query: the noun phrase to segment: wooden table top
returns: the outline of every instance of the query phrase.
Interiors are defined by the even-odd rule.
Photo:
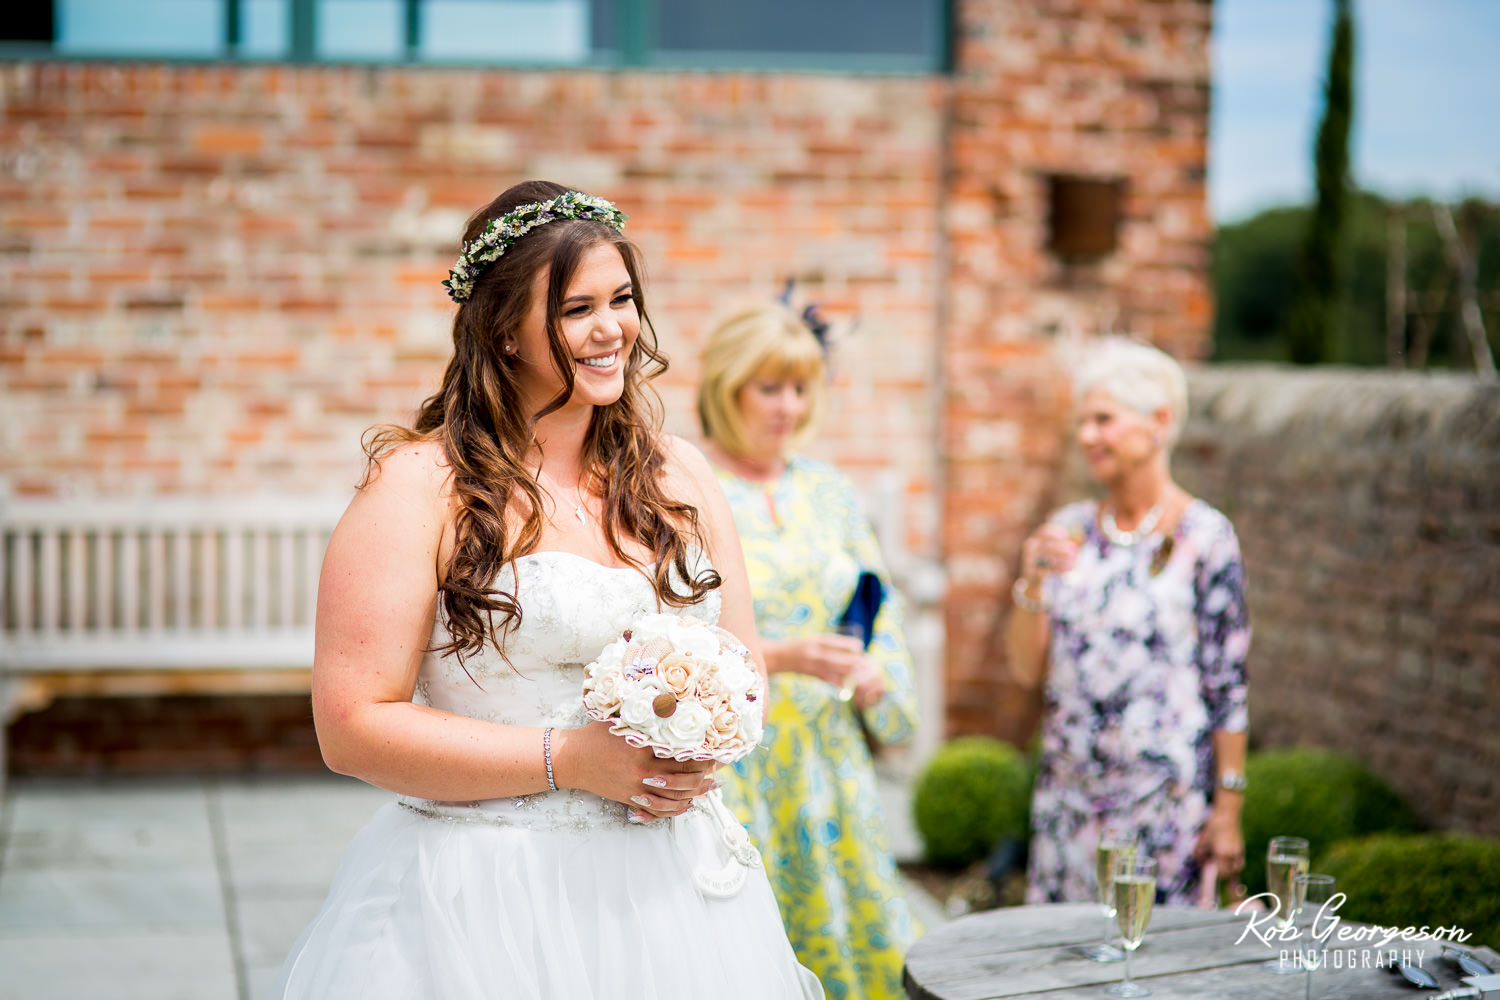
[[[1124,963],[1097,963],[1077,955],[1074,949],[1100,941],[1105,920],[1097,903],[1005,907],[960,918],[921,938],[907,954],[904,981],[911,1000],[1067,1000],[1104,998],[1103,986],[1122,980]],[[1280,954],[1246,930],[1248,915],[1160,905],[1154,910],[1144,941],[1131,959],[1131,975],[1161,1000],[1214,998],[1218,1000],[1301,1000],[1304,994],[1304,974],[1276,975],[1259,967]],[[1314,995],[1342,1000],[1414,1000],[1431,995],[1375,963],[1376,956],[1405,951],[1446,990],[1463,985],[1460,971],[1433,940],[1404,942],[1398,939],[1378,948],[1372,943],[1328,942],[1328,967],[1315,972]],[[1500,972],[1500,954],[1469,942],[1463,946]],[[1344,920],[1341,926],[1352,929],[1363,925]]]

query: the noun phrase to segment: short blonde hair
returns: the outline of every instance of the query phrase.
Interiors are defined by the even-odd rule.
[[[1167,447],[1175,446],[1188,415],[1188,393],[1186,377],[1181,366],[1165,352],[1144,343],[1119,337],[1110,337],[1088,355],[1072,379],[1075,403],[1095,389],[1101,389],[1122,405],[1144,416],[1150,416],[1163,407],[1170,410],[1173,419],[1167,433]]]
[[[799,443],[820,417],[825,397],[824,377],[826,364],[823,347],[805,323],[793,311],[777,302],[746,305],[723,317],[706,337],[698,393],[698,416],[705,436],[730,454],[743,455],[748,451],[738,399],[739,392],[751,379],[763,374],[776,379],[805,379],[808,384],[808,411],[797,430]]]

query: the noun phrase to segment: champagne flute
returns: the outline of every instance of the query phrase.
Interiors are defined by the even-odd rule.
[[[1150,989],[1130,980],[1130,954],[1140,946],[1150,919],[1156,892],[1157,863],[1154,859],[1135,855],[1121,857],[1115,862],[1112,881],[1117,923],[1124,949],[1124,973],[1122,982],[1106,987],[1106,992],[1117,997],[1136,998],[1150,995]]]
[[[841,635],[858,640],[862,647],[864,644],[864,631],[863,626],[857,623],[841,623],[836,626],[836,632]],[[855,673],[851,672],[844,680],[837,693],[837,697],[840,702],[850,702],[857,686],[857,678]]]
[[[1276,921],[1279,929],[1283,932],[1292,925],[1297,905],[1294,890],[1296,876],[1307,874],[1309,867],[1309,845],[1307,840],[1298,837],[1278,836],[1271,839],[1268,845],[1266,869],[1268,889],[1277,901]],[[1296,964],[1279,958],[1267,962],[1261,967],[1278,975],[1294,974],[1299,971]]]
[[[1111,942],[1116,916],[1113,886],[1114,863],[1121,858],[1135,856],[1137,848],[1133,832],[1121,824],[1106,823],[1101,826],[1100,836],[1096,851],[1097,896],[1103,912],[1105,924],[1101,943],[1079,950],[1082,956],[1096,962],[1106,963],[1124,960],[1124,953]]]
[[[1299,954],[1299,959],[1305,971],[1305,1000],[1312,1000],[1313,973],[1324,961],[1323,943],[1313,936],[1313,932],[1323,908],[1335,895],[1335,878],[1320,874],[1298,874],[1293,881],[1293,890],[1296,906],[1293,918],[1299,931],[1295,944]]]

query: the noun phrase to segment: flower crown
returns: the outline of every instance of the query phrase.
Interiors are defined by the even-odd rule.
[[[453,302],[462,303],[469,299],[479,278],[487,267],[500,258],[508,248],[533,229],[557,220],[589,220],[603,223],[621,232],[628,217],[607,200],[574,191],[569,191],[549,200],[525,204],[489,221],[482,233],[464,247],[448,279],[442,282]]]

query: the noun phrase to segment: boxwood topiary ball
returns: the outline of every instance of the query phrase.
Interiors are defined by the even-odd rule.
[[[946,744],[935,753],[915,782],[912,814],[929,863],[943,867],[961,867],[986,857],[1003,838],[1010,837],[1024,842],[1029,832],[1029,811],[1031,788],[1031,769],[1027,760],[1010,744],[987,737],[962,737]]]
[[[1500,840],[1448,834],[1383,834],[1334,844],[1317,864],[1318,870],[1335,877],[1337,890],[1348,896],[1337,915],[1350,920],[1394,927],[1458,927],[1472,935],[1466,944],[1500,947]]]
[[[1242,879],[1251,894],[1265,891],[1265,854],[1269,840],[1276,836],[1298,836],[1309,840],[1312,863],[1316,869],[1322,856],[1338,841],[1379,832],[1409,832],[1418,828],[1414,812],[1386,783],[1358,761],[1331,751],[1311,747],[1258,752],[1248,757],[1246,771],[1249,782],[1243,814],[1246,861]]]

